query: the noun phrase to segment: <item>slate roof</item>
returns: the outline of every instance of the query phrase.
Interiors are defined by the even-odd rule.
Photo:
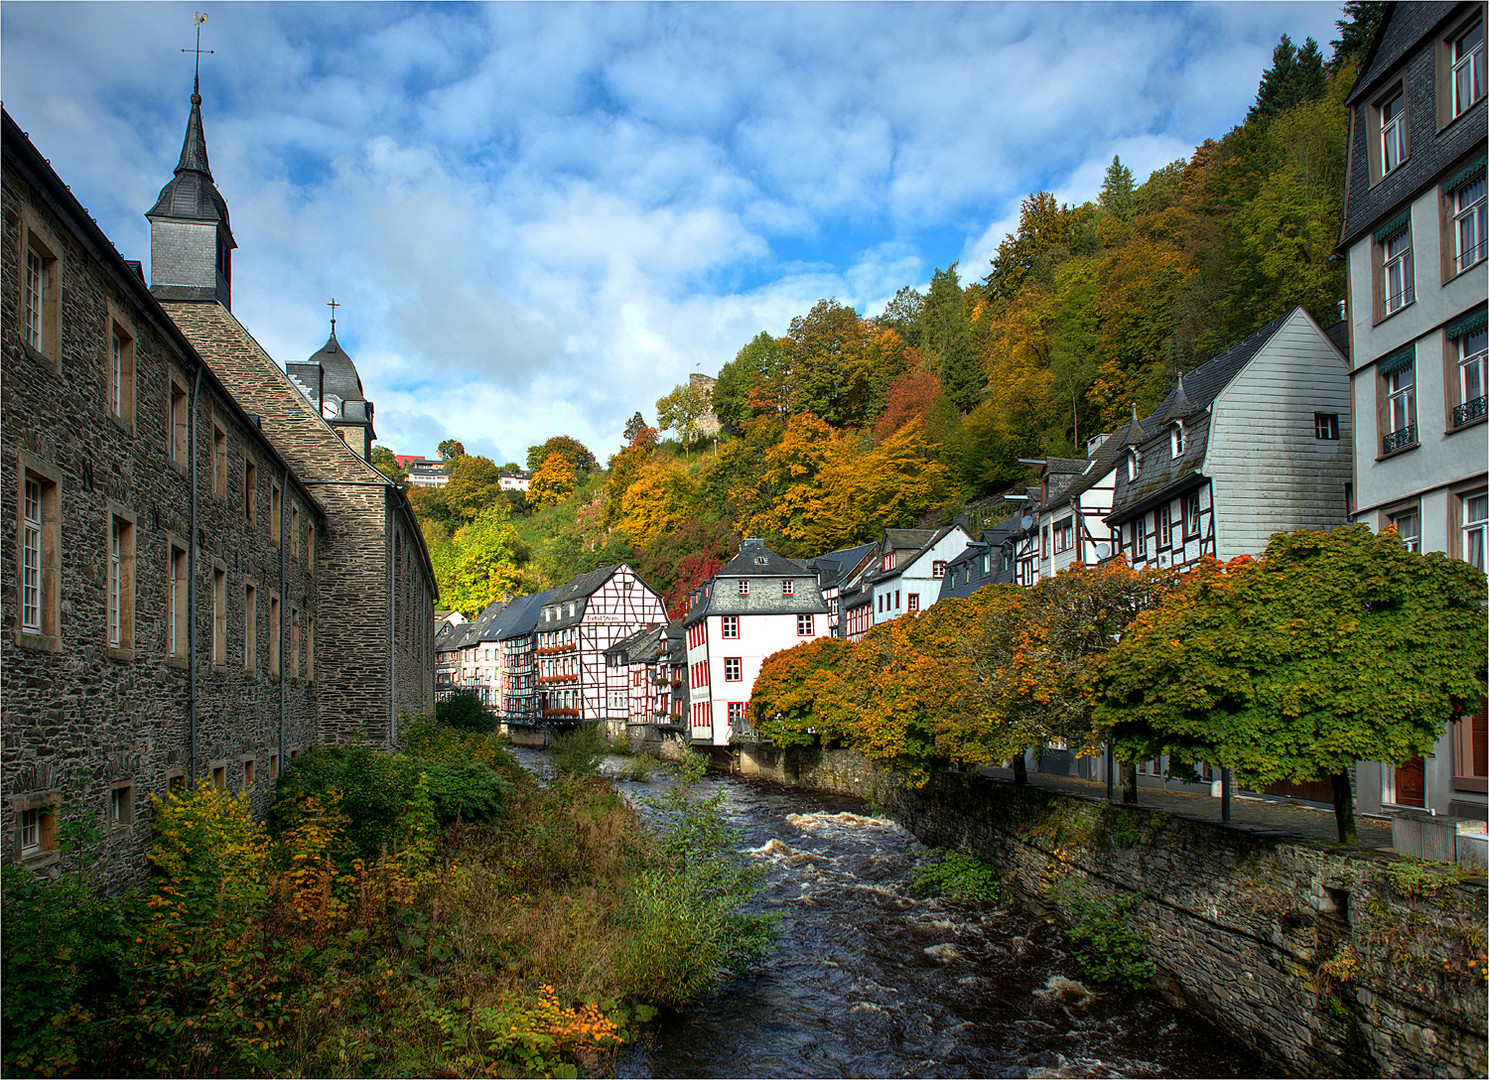
[[[964,551],[948,562],[946,574],[943,578],[938,600],[950,597],[966,598],[985,585],[995,583],[1012,583],[1014,579],[1014,567],[1011,561],[1007,570],[1000,570],[1002,544],[1020,532],[1019,519],[1021,515],[1015,514],[996,524],[992,529],[984,530],[980,537],[970,541]],[[990,562],[989,575],[983,576],[981,572],[981,556],[987,552],[994,561]],[[962,572],[970,565],[970,575]]]
[[[323,373],[322,391],[325,395],[338,397],[342,402],[365,401],[365,395],[358,372],[353,361],[339,344],[333,326],[327,341],[324,346],[307,360],[306,364],[319,364]]]
[[[852,547],[842,549],[819,556],[806,562],[806,570],[819,572],[822,589],[826,590],[840,587],[848,575],[876,550],[877,544],[872,541]]]
[[[1382,24],[1345,104],[1357,112],[1349,150],[1349,169],[1339,247],[1341,251],[1380,225],[1474,149],[1485,145],[1486,101],[1484,97],[1439,132],[1437,126],[1436,42],[1448,22],[1479,5],[1436,2],[1388,4]],[[1373,185],[1369,162],[1370,128],[1363,111],[1371,107],[1372,99],[1405,71],[1409,157],[1388,175]]]
[[[496,640],[504,641],[528,635],[534,632],[541,611],[542,605],[550,600],[557,590],[548,590],[537,594],[516,598],[507,607],[508,619],[502,622],[497,631]]]
[[[1076,497],[1088,490],[1108,474],[1127,450],[1127,445],[1114,436],[1106,439],[1098,446],[1094,455],[1085,462],[1086,468],[1081,475],[1065,485],[1058,498],[1049,499],[1044,508],[1048,508]],[[1146,431],[1139,425],[1138,431]]]
[[[684,622],[690,625],[707,615],[728,614],[751,615],[817,614],[829,611],[815,573],[803,563],[781,556],[767,548],[761,540],[752,538],[742,542],[739,553],[692,597]],[[740,595],[734,584],[738,579],[763,579],[746,595]],[[794,581],[793,594],[788,596],[778,582],[788,578]]]
[[[802,573],[806,568],[803,563],[781,556],[767,548],[761,539],[750,538],[743,541],[737,555],[720,569],[717,576],[723,577],[772,576],[793,575]]]
[[[604,656],[621,655],[627,664],[655,662],[660,653],[660,643],[667,629],[659,623],[627,636],[603,651]]]
[[[161,190],[156,203],[147,214],[147,218],[160,217],[179,220],[220,223],[227,232],[230,247],[234,247],[226,202],[215,186],[208,160],[201,111],[202,98],[194,86],[189,117],[180,158],[173,177]]]
[[[1118,469],[1113,509],[1107,520],[1112,524],[1121,524],[1163,497],[1175,495],[1198,483],[1205,457],[1211,417],[1208,410],[1213,401],[1298,310],[1296,306],[1183,377],[1183,395],[1177,385],[1139,427],[1148,434],[1138,445],[1139,473],[1136,482],[1128,482],[1126,468]],[[1168,432],[1173,422],[1183,420],[1184,448],[1178,459],[1172,455]],[[1125,451],[1130,444],[1125,437],[1120,449]]]

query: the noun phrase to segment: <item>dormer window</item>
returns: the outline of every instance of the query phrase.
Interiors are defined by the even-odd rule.
[[[895,569],[896,563],[896,551],[890,550],[883,555],[882,562],[882,569],[886,572]]]
[[[1178,458],[1183,454],[1185,441],[1184,434],[1184,429],[1182,423],[1175,423],[1171,429],[1171,448],[1173,457]]]
[[[738,595],[742,597],[748,596],[750,591],[748,579],[738,579]]]
[[[1130,450],[1127,456],[1127,481],[1132,482],[1137,479],[1139,471],[1139,461],[1137,452],[1134,450]]]
[[[783,596],[794,596],[794,580],[790,579],[785,579],[782,584],[782,590]]]

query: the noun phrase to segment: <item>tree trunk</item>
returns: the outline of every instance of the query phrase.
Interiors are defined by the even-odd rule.
[[[1342,770],[1332,776],[1333,796],[1339,842],[1343,844],[1358,845],[1358,837],[1354,811],[1354,800],[1350,778],[1347,771]]]
[[[1138,790],[1136,762],[1124,762],[1121,767],[1122,783],[1122,803],[1136,805],[1138,801]]]
[[[1024,752],[1020,751],[1013,759],[1014,780],[1016,784],[1022,786],[1028,783],[1027,767]]]

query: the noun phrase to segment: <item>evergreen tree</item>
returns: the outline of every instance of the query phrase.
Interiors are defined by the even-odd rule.
[[[958,280],[957,263],[935,272],[921,315],[923,351],[935,368],[945,392],[963,413],[968,412],[981,400],[986,380],[981,362],[974,347],[971,322],[964,294]]]
[[[1283,34],[1273,53],[1272,66],[1264,71],[1259,87],[1256,101],[1248,113],[1248,119],[1259,118],[1267,119],[1305,102],[1323,97],[1327,89],[1327,76],[1323,68],[1322,56],[1314,39],[1307,38],[1302,49],[1295,48],[1288,35]]]
[[[1120,162],[1119,156],[1114,156],[1107,171],[1098,199],[1098,204],[1119,219],[1125,221],[1133,216],[1135,205],[1134,193],[1135,187],[1132,172]]]
[[[624,429],[624,436],[628,445],[634,444],[637,435],[647,426],[641,412],[637,411],[627,423]]]
[[[1348,61],[1362,61],[1370,48],[1384,15],[1385,4],[1376,0],[1349,0],[1343,6],[1344,19],[1336,21],[1336,27],[1340,34],[1340,38],[1331,42],[1332,54],[1329,64],[1330,69],[1337,72]]]

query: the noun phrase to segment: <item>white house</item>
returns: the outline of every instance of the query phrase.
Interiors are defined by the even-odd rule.
[[[915,614],[933,604],[939,597],[948,564],[965,550],[972,538],[959,522],[940,529],[886,529],[867,571],[852,589],[842,589],[839,599],[847,640],[860,640],[871,627],[906,614]]]
[[[816,574],[803,564],[771,552],[759,539],[745,539],[737,555],[707,582],[694,591],[683,623],[686,634],[690,699],[689,732],[694,745],[724,746],[746,726],[746,707],[764,658],[776,652],[829,634],[828,611]]]

